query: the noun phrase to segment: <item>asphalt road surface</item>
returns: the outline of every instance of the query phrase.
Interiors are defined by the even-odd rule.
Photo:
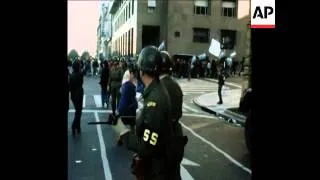
[[[188,137],[189,141],[185,149],[185,157],[181,165],[181,175],[183,180],[247,180],[251,179],[251,174],[249,156],[244,140],[244,130],[243,128],[227,122],[203,111],[192,103],[193,98],[208,92],[217,91],[217,83],[193,79],[190,82],[185,79],[177,79],[184,93],[183,115],[181,122],[185,133]],[[134,178],[130,171],[132,153],[122,147],[117,146],[115,142],[115,135],[113,129],[107,125],[88,125],[87,123],[91,121],[105,121],[111,111],[101,107],[99,79],[91,77],[85,78],[84,89],[85,93],[84,102],[84,107],[81,122],[82,132],[80,136],[73,137],[71,134],[71,125],[74,115],[74,109],[70,100],[70,108],[68,116],[68,180],[132,180]]]

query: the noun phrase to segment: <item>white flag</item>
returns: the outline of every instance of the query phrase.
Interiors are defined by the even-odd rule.
[[[164,50],[165,44],[163,40],[162,42],[158,48],[159,52],[160,51]]]
[[[209,52],[213,55],[217,57],[219,57],[221,52],[221,47],[220,42],[212,38],[212,40],[209,48]]]

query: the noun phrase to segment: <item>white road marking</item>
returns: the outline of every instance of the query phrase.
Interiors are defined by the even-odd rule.
[[[194,179],[188,171],[181,165],[180,166],[181,168],[180,169],[181,179],[184,180],[194,180]]]
[[[183,108],[187,109],[194,112],[198,113],[201,112],[189,106],[184,103],[183,104]]]
[[[84,95],[83,98],[83,109],[85,107],[86,103],[86,95]]]
[[[102,158],[104,172],[105,178],[105,180],[112,180],[112,177],[109,164],[107,157],[106,149],[105,148],[105,143],[102,134],[101,125],[97,125],[96,127],[97,127],[98,136],[100,145],[101,158]],[[98,114],[98,112],[95,112],[95,118],[96,122],[100,122]]]
[[[102,106],[101,95],[94,95],[94,100],[96,107],[101,108]]]
[[[77,160],[74,162],[78,163],[82,163],[82,161],[81,160]]]
[[[184,108],[182,108],[182,112],[186,112],[188,111]]]
[[[217,119],[217,117],[216,117],[212,115],[210,115],[212,116],[203,114],[187,113],[183,113],[183,116],[198,117],[213,119]],[[82,110],[82,113],[112,113],[112,110],[95,110],[86,109]],[[71,109],[70,108],[69,113],[74,113],[75,111],[75,109]]]
[[[182,165],[195,166],[201,166],[199,164],[192,161],[186,158],[183,158],[182,162],[181,163]]]
[[[82,113],[96,113],[94,112],[101,113],[112,113],[112,110],[96,110],[84,109],[83,108]],[[75,112],[75,109],[70,109],[69,112]]]
[[[198,117],[206,118],[213,119],[217,119],[217,117],[211,115],[210,117],[210,115],[200,114],[185,113],[184,112],[183,116]]]
[[[247,172],[251,175],[251,170],[246,167],[242,164],[236,160],[228,154],[209,141],[204,138],[195,132],[180,121],[179,122],[181,125],[195,136],[210,146],[218,152],[220,153],[233,163],[242,169]]]

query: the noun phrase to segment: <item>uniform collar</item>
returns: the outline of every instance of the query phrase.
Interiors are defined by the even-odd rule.
[[[143,97],[146,97],[149,93],[151,91],[155,88],[157,84],[157,80],[155,79],[153,79],[149,86],[144,89],[143,93]]]

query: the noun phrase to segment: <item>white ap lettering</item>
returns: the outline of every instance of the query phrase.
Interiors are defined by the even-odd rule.
[[[265,6],[264,9],[264,14],[262,11],[260,7],[258,5],[255,9],[253,17],[254,18],[258,17],[262,19],[267,19],[267,16],[273,14],[274,11],[272,7],[270,6]]]

